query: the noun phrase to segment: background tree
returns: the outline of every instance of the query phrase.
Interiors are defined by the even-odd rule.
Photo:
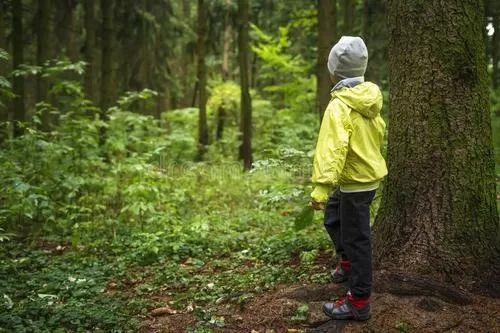
[[[222,76],[225,81],[231,79],[231,59],[230,59],[233,36],[232,28],[233,24],[233,14],[232,16],[233,7],[232,0],[226,0],[226,4],[224,20],[224,30],[223,49],[222,72]]]
[[[87,98],[97,104],[97,67],[96,44],[96,30],[95,7],[95,0],[87,0],[83,2],[84,6],[84,16],[85,38],[85,60],[87,64],[85,75],[85,89]]]
[[[37,65],[42,66],[50,59],[50,35],[51,19],[50,15],[51,11],[51,0],[38,0],[37,17],[36,19],[37,23]],[[39,74],[37,77],[37,102],[47,102],[48,88],[48,79]],[[49,129],[51,122],[51,117],[49,111],[45,110],[42,115],[42,127],[45,131]]]
[[[6,20],[7,20],[6,14],[8,9],[7,0],[0,0],[0,49],[7,51],[7,38],[6,34],[7,26]],[[8,119],[8,111],[7,107],[8,103],[7,100],[4,100],[3,96],[0,96],[0,122],[6,122]],[[7,61],[0,60],[0,76],[7,77]],[[0,145],[6,137],[6,131],[5,126],[0,126]]]
[[[55,18],[54,20],[56,28],[58,26],[65,27],[62,29],[54,29],[54,33],[61,44],[61,51],[70,61],[75,62],[78,60],[79,54],[77,39],[79,31],[78,20],[78,16],[75,12],[78,4],[78,0],[60,0],[55,3]],[[85,0],[82,5],[85,5]]]
[[[317,64],[317,95],[319,111],[320,121],[321,122],[324,112],[329,102],[330,98],[331,82],[329,72],[327,68],[328,55],[331,48],[336,43],[336,31],[337,23],[336,14],[337,0],[318,0],[317,12],[318,28],[318,41]]]
[[[24,62],[23,25],[23,8],[21,0],[12,0],[12,54],[13,68],[14,70],[19,69],[21,64]],[[15,96],[13,100],[13,114],[14,128],[13,132],[14,136],[18,136],[22,134],[23,130],[19,123],[25,121],[24,88],[24,78],[21,76],[14,76],[12,85]]]
[[[197,55],[198,59],[197,76],[197,83],[199,94],[199,104],[198,133],[198,159],[202,160],[208,143],[208,130],[206,106],[207,100],[207,92],[206,88],[207,78],[205,59],[205,49],[207,28],[206,23],[206,13],[207,9],[204,0],[198,0],[198,32]]]
[[[488,11],[491,16],[491,21],[492,27],[494,31],[491,39],[490,50],[491,48],[492,71],[492,85],[495,90],[500,86],[500,3],[497,1],[488,1]]]
[[[240,128],[242,136],[242,139],[240,151],[240,156],[243,160],[243,165],[245,170],[251,170],[253,160],[252,155],[252,111],[251,100],[249,88],[249,80],[248,76],[249,70],[248,62],[249,44],[248,28],[249,22],[249,7],[248,0],[238,0],[238,53],[240,73],[241,91],[241,124]]]
[[[356,1],[354,0],[344,0],[343,3],[344,18],[343,21],[343,34],[346,35],[352,35],[355,23],[355,9]]]
[[[366,79],[374,82],[385,87],[387,79],[387,66],[388,60],[387,53],[388,39],[389,41],[386,13],[386,0],[364,0],[363,5],[362,36],[366,43],[369,51],[369,64],[365,76]]]
[[[114,70],[113,59],[114,61],[113,52],[114,45],[113,22],[113,16],[114,0],[101,0],[102,25],[101,58],[101,82],[100,97],[101,117],[102,121],[108,119],[107,111],[114,101]],[[105,127],[101,127],[101,143],[104,143],[105,139]]]
[[[465,0],[441,2],[439,6],[432,2],[417,2],[409,0],[388,0],[387,5],[391,37],[389,47],[390,60],[391,104],[388,156],[389,172],[379,213],[375,226],[375,254],[378,267],[431,276],[439,281],[451,281],[459,285],[464,277],[481,278],[498,262],[498,244],[499,226],[495,198],[495,176],[488,97],[486,65],[484,53],[482,1]]]

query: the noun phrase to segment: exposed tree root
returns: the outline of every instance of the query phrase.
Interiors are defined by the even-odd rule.
[[[342,333],[349,322],[348,321],[330,320],[317,327],[311,328],[306,330],[307,333]]]
[[[377,271],[375,275],[375,280],[374,289],[380,293],[389,293],[402,296],[432,296],[449,303],[461,305],[467,305],[472,303],[472,297],[465,292],[453,287],[422,276],[397,272]]]

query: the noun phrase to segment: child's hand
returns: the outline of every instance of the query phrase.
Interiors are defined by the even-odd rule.
[[[324,210],[325,208],[325,203],[315,202],[317,201],[311,200],[310,205],[314,210]]]

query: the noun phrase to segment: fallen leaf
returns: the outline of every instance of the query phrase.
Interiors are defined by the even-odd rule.
[[[113,282],[109,282],[107,286],[107,290],[108,289],[110,290],[117,289],[118,285],[117,283]]]
[[[151,311],[151,315],[157,317],[157,316],[170,315],[176,314],[177,312],[178,311],[174,310],[167,306],[163,307],[157,308]]]

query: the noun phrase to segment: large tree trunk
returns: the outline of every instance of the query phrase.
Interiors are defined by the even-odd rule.
[[[101,119],[105,121],[108,119],[107,111],[114,101],[114,83],[113,56],[113,42],[114,38],[113,29],[113,5],[114,1],[110,0],[101,0],[102,24],[102,44],[101,48],[102,52],[101,58],[101,96],[100,100],[101,114]],[[100,142],[102,145],[105,141],[105,127],[101,127],[100,138]]]
[[[37,25],[37,62],[38,66],[42,66],[49,60],[50,44],[50,11],[51,5],[50,0],[38,0]],[[37,78],[37,102],[47,102],[48,88],[48,79],[38,75]],[[51,116],[47,109],[42,115],[42,129],[48,131],[51,125]]]
[[[197,76],[199,95],[199,112],[198,135],[198,160],[202,160],[208,144],[208,129],[206,108],[207,98],[206,82],[207,78],[205,59],[205,52],[207,28],[207,18],[206,20],[207,9],[204,0],[198,0],[198,27],[197,55],[198,59]]]
[[[252,146],[251,142],[252,134],[252,114],[251,99],[249,91],[249,64],[248,60],[249,48],[249,36],[248,32],[249,26],[249,5],[248,0],[238,0],[238,19],[239,23],[238,30],[238,54],[240,71],[241,89],[241,123],[240,128],[242,137],[242,141],[240,149],[240,156],[243,160],[243,165],[245,170],[250,170],[252,165]]]
[[[364,0],[363,37],[367,45],[369,52],[369,65],[365,74],[365,78],[380,85],[387,79],[387,65],[388,29],[386,19],[386,0]]]
[[[379,213],[374,230],[374,245],[375,263],[380,268],[428,276],[437,280],[461,284],[468,275],[480,280],[498,266],[499,226],[495,198],[494,158],[488,100],[487,77],[484,49],[482,0],[441,1],[438,6],[433,1],[388,0],[388,24],[391,28],[390,53],[391,107],[388,154],[389,172]]]
[[[23,15],[22,0],[12,0],[12,18],[13,22],[12,41],[12,49],[13,69],[19,69],[19,67],[24,61],[23,29],[22,18]],[[25,121],[24,88],[24,78],[21,76],[15,76],[13,79],[13,91],[16,96],[13,100],[13,114],[12,118],[14,122],[13,136],[17,137],[23,133],[22,127],[18,124]]]
[[[96,43],[95,44],[96,35],[95,24],[96,26],[95,13],[95,0],[84,0],[84,12],[85,40],[85,61],[87,62],[87,66],[85,76],[85,90],[88,99],[97,104],[97,69],[96,71],[97,61],[95,53]]]
[[[344,0],[344,15],[343,30],[343,34],[346,35],[351,35],[353,34],[353,30],[355,17],[355,5],[354,0]]]
[[[327,66],[329,52],[336,40],[336,0],[318,0],[317,11],[318,9],[318,42],[317,65],[317,92],[318,110],[321,122],[325,110],[330,100],[331,81],[329,72]]]

